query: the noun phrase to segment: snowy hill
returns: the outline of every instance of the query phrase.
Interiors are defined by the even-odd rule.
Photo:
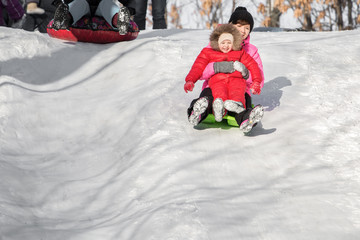
[[[210,30],[177,30],[143,31],[135,41],[101,45],[82,43],[70,43],[50,38],[44,34],[0,27],[0,239],[55,240],[174,240],[305,239],[360,239],[360,176],[359,147],[360,127],[359,114],[360,94],[360,31],[312,33],[305,32],[279,33],[252,33],[252,43],[258,47],[264,64],[265,84],[261,95],[254,97],[254,101],[267,107],[264,118],[248,137],[235,128],[222,129],[204,125],[194,128],[187,121],[186,110],[191,100],[198,96],[202,84],[198,82],[193,92],[186,94],[183,90],[184,79],[201,48],[207,45]]]

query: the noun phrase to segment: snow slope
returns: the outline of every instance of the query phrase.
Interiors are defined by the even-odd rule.
[[[184,79],[201,48],[207,45],[210,30],[145,30],[134,41],[102,45],[64,42],[39,33],[0,27],[0,239],[103,240],[160,240],[317,239],[360,239],[360,164],[359,160],[360,110],[360,67],[360,31],[328,32],[252,33],[252,43],[258,46],[264,64],[265,84],[261,96],[254,96],[254,102],[266,106],[264,120],[246,137],[236,128],[217,128],[207,125],[193,127],[187,122],[186,109],[192,99],[198,96],[202,83],[197,83],[195,90],[187,95],[183,90]]]

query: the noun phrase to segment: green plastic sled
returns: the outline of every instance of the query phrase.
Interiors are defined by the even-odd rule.
[[[229,126],[238,127],[240,126],[238,125],[236,119],[232,116],[226,115],[223,117],[223,121],[225,120]],[[215,118],[213,114],[209,114],[206,119],[201,122],[203,123],[212,124],[216,123]]]

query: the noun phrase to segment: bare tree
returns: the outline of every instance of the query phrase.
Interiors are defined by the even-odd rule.
[[[348,11],[347,16],[348,14],[348,26],[351,30],[354,26],[352,14],[353,5],[352,0],[347,0],[347,5]]]
[[[182,29],[182,26],[180,22],[180,11],[179,7],[176,6],[176,4],[172,4],[170,10],[170,12],[168,12],[168,15],[171,20],[169,21],[176,27],[174,28],[181,29]]]
[[[272,27],[279,27],[280,23],[280,17],[285,13],[289,11],[293,12],[294,16],[305,30],[327,31],[353,29],[360,26],[360,0],[264,0],[258,6],[258,11],[264,18],[261,25]],[[203,27],[204,25],[209,29],[216,27],[219,23],[223,21],[223,12],[224,4],[232,4],[232,13],[243,0],[190,0],[186,1],[182,0],[173,4],[168,8],[167,17],[167,21],[177,28],[182,28],[181,17],[187,15],[180,12],[184,7],[195,6],[194,15],[195,19],[193,24]]]
[[[232,11],[230,12],[234,12],[234,11],[236,7],[236,0],[232,0]]]
[[[338,30],[343,30],[344,26],[342,15],[343,14],[343,10],[342,6],[345,1],[341,0],[334,0],[333,7],[335,9],[336,17],[336,21]]]
[[[201,16],[205,16],[206,18],[206,27],[209,29],[216,27],[219,23],[222,18],[222,0],[199,0],[201,1],[196,1],[198,11],[199,11]]]
[[[345,28],[344,16],[348,16],[346,18],[348,22],[346,29],[353,28],[360,24],[360,19],[359,10],[360,0],[354,3],[354,0],[274,0],[272,4],[271,0],[267,0],[266,5],[260,4],[257,11],[260,12],[264,15],[264,19],[263,26],[277,26],[281,14],[286,12],[290,9],[294,12],[294,16],[301,24],[303,29],[308,30],[321,30],[319,31],[328,30],[344,30]],[[353,21],[353,14],[357,16]],[[271,12],[268,12],[270,8]]]
[[[279,9],[277,5],[275,0],[275,5],[273,4],[271,0],[266,0],[266,5],[262,4],[261,3],[258,7],[258,13],[260,13],[265,16],[264,17],[262,24],[263,25],[267,27],[279,27],[280,25],[280,17],[282,13]]]

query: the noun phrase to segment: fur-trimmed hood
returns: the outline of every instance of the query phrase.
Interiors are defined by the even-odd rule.
[[[239,32],[233,24],[223,24],[218,26],[217,26],[215,30],[211,33],[210,38],[210,44],[211,48],[215,50],[220,51],[218,41],[221,34],[225,33],[229,33],[233,35],[234,39],[233,46],[233,50],[235,50],[236,51],[241,49],[242,45],[242,40],[240,32]]]

